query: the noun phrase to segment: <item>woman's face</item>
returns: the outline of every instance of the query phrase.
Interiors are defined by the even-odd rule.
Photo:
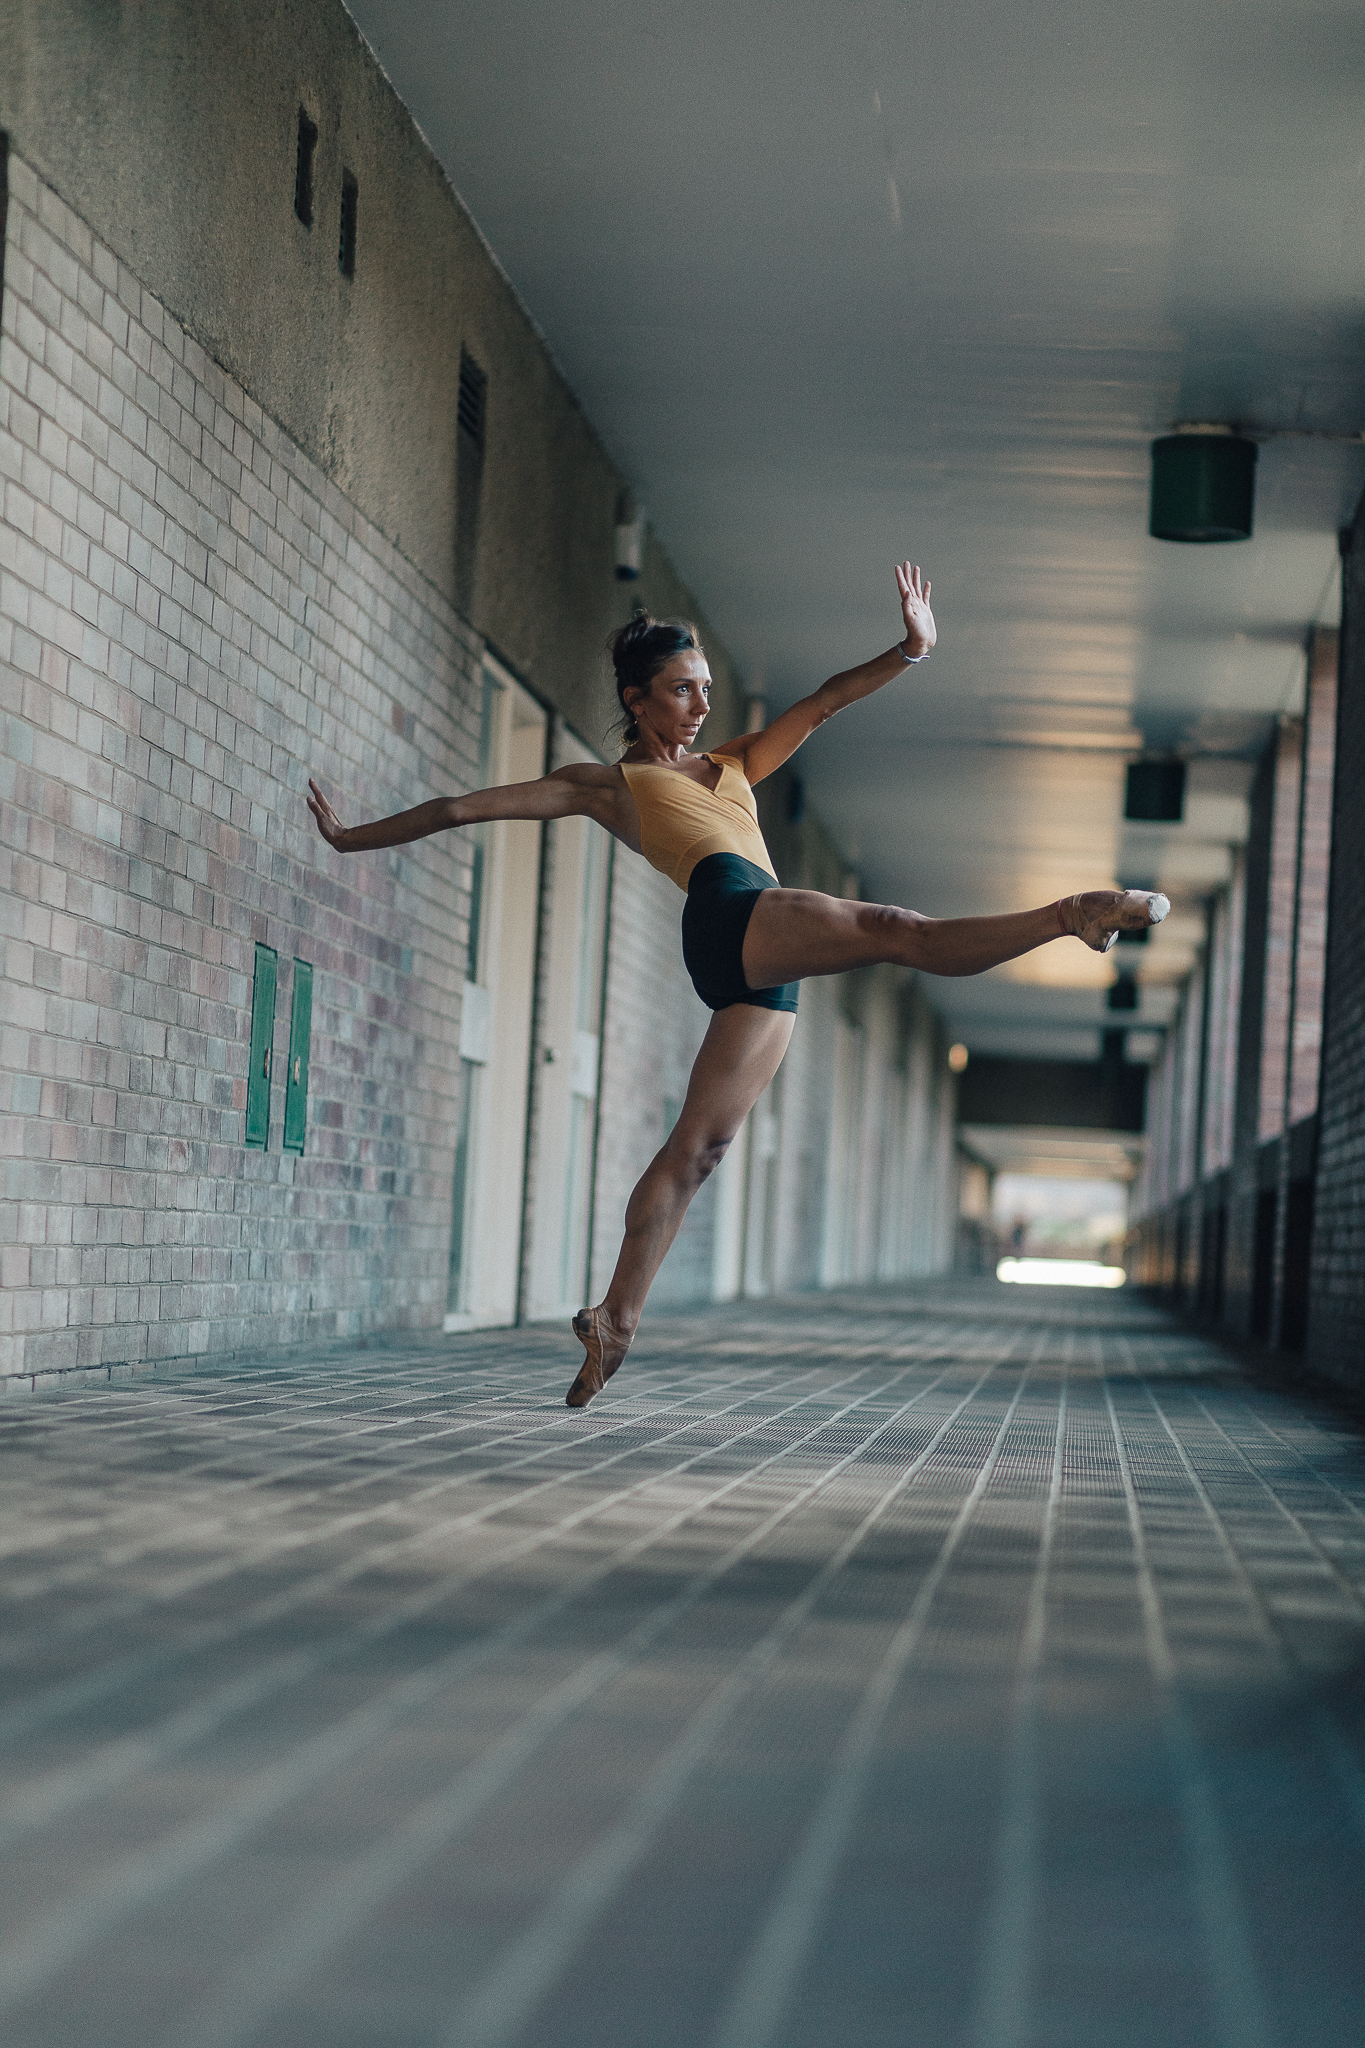
[[[653,678],[648,691],[634,698],[631,708],[642,735],[647,732],[665,747],[691,747],[709,710],[711,679],[706,658],[697,650],[687,650],[674,656]]]

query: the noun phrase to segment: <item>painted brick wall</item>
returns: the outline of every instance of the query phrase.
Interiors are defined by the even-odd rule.
[[[375,814],[469,782],[475,755],[475,643],[449,607],[16,156],[11,156],[0,367],[0,681],[4,724],[0,885],[4,948],[0,1056],[4,1108],[3,1370],[32,1371],[439,1319],[444,1299],[467,851],[453,835],[388,854],[343,858],[322,845],[303,805],[306,773],[316,771],[346,815]],[[275,1091],[268,1151],[243,1148],[246,1072],[254,941],[276,946],[281,961],[274,1067],[283,1071],[294,954],[316,967],[309,1136],[303,1158],[281,1154],[282,1090]]]
[[[456,834],[349,859],[324,847],[303,804],[307,774],[317,774],[346,818],[372,816],[470,785],[476,771],[480,642],[448,604],[20,158],[11,157],[0,359],[0,939],[1,1377],[439,1322],[445,1306],[469,848]],[[681,1101],[707,1018],[681,967],[678,891],[618,848],[613,888],[592,1265],[598,1295],[615,1261],[626,1199]],[[784,1156],[772,1229],[781,1284],[812,1284],[819,1272],[837,986],[808,990],[783,1100]],[[870,1271],[943,1264],[949,1252],[947,1096],[921,1060],[907,1090],[895,1030],[877,1034],[867,1101],[895,1098],[915,1160],[903,1168],[909,1206],[868,1234]],[[273,1071],[284,1069],[295,955],[315,967],[309,1134],[303,1158],[281,1153],[283,1088],[275,1088],[267,1150],[243,1144],[255,942],[279,954]],[[655,1303],[704,1299],[713,1285],[715,1183],[698,1197],[658,1280]]]
[[[1262,1037],[1262,1066],[1259,1096],[1259,1137],[1262,1142],[1279,1134],[1283,1126],[1286,1067],[1289,1045],[1289,1005],[1294,924],[1304,735],[1302,719],[1296,716],[1281,719],[1276,753]]]
[[[1315,1112],[1318,1102],[1325,976],[1333,782],[1336,728],[1338,633],[1320,628],[1314,633],[1308,671],[1299,895],[1297,919],[1297,951],[1290,1122],[1295,1125]]]
[[[1365,502],[1357,512],[1343,566],[1343,606],[1340,644],[1324,1016],[1319,1111],[1319,1138],[1307,1344],[1311,1364],[1347,1383],[1365,1388],[1365,808],[1360,795],[1365,786]]]

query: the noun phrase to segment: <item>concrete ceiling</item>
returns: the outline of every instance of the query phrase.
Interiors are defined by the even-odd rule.
[[[352,11],[539,324],[593,421],[755,687],[779,706],[895,636],[891,562],[908,553],[931,571],[942,642],[931,663],[815,737],[802,761],[812,796],[859,866],[865,893],[940,914],[1011,908],[1117,879],[1162,882],[1182,912],[1140,957],[1143,1025],[1163,1022],[1199,937],[1198,901],[1223,875],[1245,820],[1246,763],[1274,714],[1299,704],[1305,628],[1337,614],[1335,539],[1365,481],[1365,423],[1365,13],[1343,0],[1035,0],[964,0],[953,6],[704,0],[683,6],[609,0],[358,0]],[[1262,440],[1254,541],[1209,549],[1163,545],[1145,535],[1149,439],[1182,420],[1237,422]],[[975,982],[935,983],[932,994],[958,1033],[978,1049],[1067,1052],[1094,1036],[1114,964],[1061,944]],[[1188,821],[1177,831],[1121,825],[1122,768],[1143,743],[1195,756]]]

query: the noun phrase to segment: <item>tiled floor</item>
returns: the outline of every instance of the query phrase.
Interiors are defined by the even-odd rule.
[[[0,1644],[0,2041],[15,2048],[923,2048],[1348,2048],[1365,2040],[1365,1446],[1331,1411],[1247,1384],[1224,1356],[1133,1301],[983,1283],[657,1317],[609,1395],[578,1416],[561,1406],[575,1351],[557,1331],[426,1339],[280,1364],[247,1360],[14,1398],[0,1407],[4,1629]]]

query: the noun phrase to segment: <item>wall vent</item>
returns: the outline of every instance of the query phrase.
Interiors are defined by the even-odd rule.
[[[486,416],[487,375],[467,352],[462,352],[460,365],[457,410],[458,425],[481,452],[484,448]]]
[[[356,264],[358,189],[357,180],[350,171],[343,171],[342,184],[338,261],[341,272],[348,277],[354,277]]]
[[[319,131],[305,109],[300,105],[298,116],[298,128],[294,209],[297,217],[305,226],[311,228],[314,215],[314,157]]]

